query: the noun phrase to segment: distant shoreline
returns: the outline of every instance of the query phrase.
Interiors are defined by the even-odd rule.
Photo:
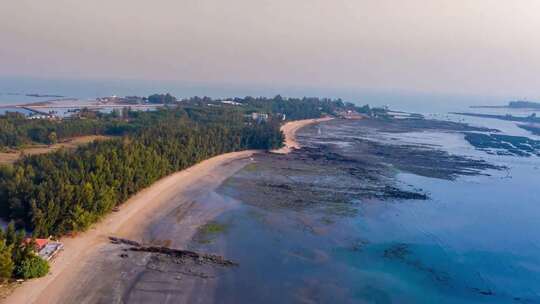
[[[450,112],[450,114],[465,116],[476,117],[495,119],[518,122],[527,123],[540,123],[540,117],[537,117],[534,115],[524,117],[520,116],[505,115],[487,114],[476,113],[460,112]]]
[[[498,106],[489,106],[485,105],[487,106],[471,106],[468,108],[510,108],[510,107],[506,105]]]
[[[166,104],[118,104],[120,103],[102,104],[93,103],[87,104],[53,104],[53,102],[58,101],[76,101],[73,99],[64,99],[62,100],[53,100],[40,102],[19,104],[13,105],[0,105],[0,109],[12,108],[33,109],[52,109],[75,108],[87,108],[91,109],[108,108],[125,108],[127,107],[136,108],[163,107]]]
[[[486,105],[484,106],[470,106],[470,108],[494,108],[498,109],[502,108],[507,109],[517,109],[536,110],[540,110],[540,103],[538,102],[526,101],[522,100],[518,100],[516,101],[510,101],[507,105],[495,106]]]

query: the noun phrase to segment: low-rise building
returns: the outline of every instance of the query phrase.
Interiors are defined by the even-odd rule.
[[[222,100],[221,103],[231,105],[238,106],[242,106],[242,104],[231,100]]]
[[[38,253],[38,255],[43,259],[47,261],[51,260],[59,254],[59,252],[63,250],[64,246],[62,243],[58,242],[48,242]]]
[[[251,119],[257,121],[257,122],[268,121],[269,119],[269,115],[265,113],[259,113],[255,112],[251,114]]]
[[[61,242],[52,241],[49,239],[37,238],[39,239],[34,239],[34,249],[38,256],[47,261],[51,260],[58,255],[59,252],[63,250],[64,246]],[[32,243],[32,238],[28,238],[24,240],[25,245]]]
[[[53,119],[57,119],[57,116],[56,116],[52,114],[33,114],[27,117],[27,118],[32,120],[37,119],[47,119],[51,120]]]

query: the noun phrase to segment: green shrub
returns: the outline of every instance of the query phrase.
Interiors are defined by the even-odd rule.
[[[49,266],[48,262],[39,257],[34,255],[30,255],[22,261],[22,263],[16,267],[16,276],[23,279],[28,279],[41,277],[46,275],[49,271]]]

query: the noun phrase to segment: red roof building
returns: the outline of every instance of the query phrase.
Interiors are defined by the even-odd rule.
[[[35,250],[38,252],[42,249],[49,243],[49,239],[35,239]],[[26,238],[24,241],[25,244],[30,244],[32,240],[31,238]]]

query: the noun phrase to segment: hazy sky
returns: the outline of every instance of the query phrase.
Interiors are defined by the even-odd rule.
[[[29,76],[45,78],[123,78],[169,80],[180,82],[277,86],[283,85],[346,88],[392,89],[428,92],[525,96],[540,98],[540,0],[530,0],[309,0],[99,0],[85,1],[63,0],[4,0],[0,5],[0,76]]]

